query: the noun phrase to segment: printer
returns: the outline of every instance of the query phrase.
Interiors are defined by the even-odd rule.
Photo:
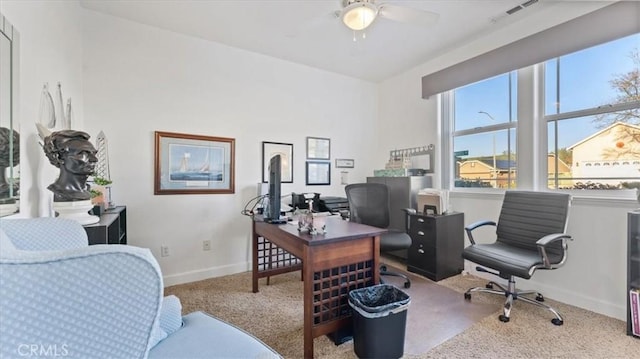
[[[338,213],[349,210],[349,204],[347,198],[341,197],[337,197],[328,196],[324,197],[320,197],[318,205],[318,210],[321,212],[325,212]]]

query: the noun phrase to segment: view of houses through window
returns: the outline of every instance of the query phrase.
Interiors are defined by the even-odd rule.
[[[518,77],[519,72],[515,71],[452,90],[445,99],[452,110],[449,120],[453,144],[454,187],[469,187],[516,188],[518,169],[517,136],[535,136],[518,128],[518,123],[542,121],[546,124],[546,134],[540,132],[540,141],[547,144],[546,178],[535,179],[553,189],[614,189],[635,188],[640,186],[640,33],[534,65],[544,80],[535,82],[531,79]],[[540,119],[531,115],[518,119],[518,106],[534,103],[534,98],[517,95],[518,81],[532,87],[540,103],[533,105],[542,108]]]

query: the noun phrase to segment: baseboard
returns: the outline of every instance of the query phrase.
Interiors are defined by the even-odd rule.
[[[251,262],[242,262],[239,263],[222,266],[206,268],[199,270],[180,273],[163,276],[164,285],[169,286],[187,283],[217,277],[244,272],[251,270]]]

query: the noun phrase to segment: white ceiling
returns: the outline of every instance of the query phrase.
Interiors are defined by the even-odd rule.
[[[81,0],[82,7],[160,28],[201,38],[277,58],[374,82],[378,82],[405,71],[464,44],[532,14],[554,2],[544,0],[506,17],[506,11],[527,0],[377,0],[378,5],[384,3],[434,12],[440,15],[438,22],[431,26],[422,26],[394,21],[379,17],[366,31],[365,40],[358,34],[355,42],[353,32],[344,26],[334,13],[342,7],[342,0],[135,0],[125,1]]]

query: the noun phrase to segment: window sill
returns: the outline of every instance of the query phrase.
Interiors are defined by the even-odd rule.
[[[635,196],[635,191],[614,191],[617,193],[612,193],[612,191],[581,191],[565,191],[572,195],[572,205],[597,206],[603,206],[620,208],[637,209],[640,205]],[[502,200],[505,191],[497,189],[457,189],[449,191],[449,197],[457,199],[481,199]]]

